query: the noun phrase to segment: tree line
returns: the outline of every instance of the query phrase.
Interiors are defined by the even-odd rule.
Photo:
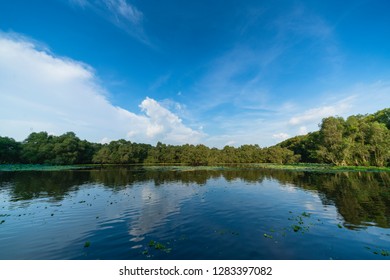
[[[339,117],[330,117],[323,119],[318,131],[301,136],[297,136],[286,140],[277,145],[283,148],[293,151],[295,155],[300,155],[300,162],[328,163],[336,165],[367,166],[376,166],[381,167],[386,166],[390,166],[390,107],[379,111],[373,114],[365,115],[357,115],[351,116],[346,119]]]
[[[148,144],[136,143],[122,139],[105,144],[92,143],[85,140],[80,140],[72,131],[59,136],[50,135],[46,132],[32,132],[22,143],[8,137],[0,137],[0,163],[54,164],[63,165],[96,163],[103,164],[175,164],[198,165],[213,165],[227,163],[274,163],[281,164],[304,163],[325,163],[337,165],[374,166],[390,166],[390,108],[367,115],[359,115],[351,116],[346,119],[339,117],[332,117],[324,118],[319,126],[319,131],[290,138],[274,146],[262,148],[258,145],[243,145],[239,147],[226,146],[222,149],[210,148],[204,145],[169,145],[159,142],[154,146]]]

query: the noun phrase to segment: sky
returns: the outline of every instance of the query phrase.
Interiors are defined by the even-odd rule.
[[[134,142],[155,144],[159,141],[168,144],[204,144],[210,147],[238,146],[246,144],[257,144],[263,147],[270,146],[290,137],[318,130],[318,126],[324,117],[373,113],[390,105],[390,2],[377,0],[365,1],[330,1],[190,0],[167,0],[163,1],[137,0],[15,0],[0,2],[0,136],[7,136],[22,142],[30,133],[44,131],[57,136],[72,130],[80,138],[93,142],[106,143],[113,140],[124,139]]]

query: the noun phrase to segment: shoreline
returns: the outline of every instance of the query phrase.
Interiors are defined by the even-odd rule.
[[[288,164],[260,163],[225,164],[225,163],[209,166],[200,166],[182,165],[173,163],[171,164],[94,164],[72,165],[57,165],[35,164],[0,164],[0,172],[32,171],[59,171],[74,170],[97,169],[117,167],[139,167],[147,169],[153,169],[163,171],[183,171],[210,170],[208,171],[217,170],[227,170],[250,169],[267,169],[293,171],[316,172],[330,173],[345,172],[390,172],[390,167],[360,166],[338,166],[327,164],[314,164],[310,163]]]

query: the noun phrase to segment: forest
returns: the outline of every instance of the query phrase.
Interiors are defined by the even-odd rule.
[[[237,163],[272,163],[283,164],[306,163],[322,163],[340,166],[374,166],[381,167],[390,166],[390,107],[372,114],[351,116],[346,119],[337,116],[324,118],[319,125],[319,130],[305,135],[296,136],[270,147],[261,147],[257,145],[243,145],[239,147],[226,146],[221,149],[208,147],[204,145],[169,145],[159,142],[154,146],[149,144],[135,143],[122,139],[105,144],[93,143],[79,139],[72,131],[59,136],[50,135],[46,132],[32,132],[24,141],[20,142],[5,136],[0,136],[0,163],[5,164],[21,163],[32,164],[66,165],[83,164],[181,164],[198,166]]]

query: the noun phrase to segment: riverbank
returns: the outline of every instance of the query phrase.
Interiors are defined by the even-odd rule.
[[[329,172],[390,172],[390,167],[359,166],[337,166],[326,164],[283,164],[261,163],[253,163],[249,164],[221,164],[213,166],[191,166],[172,164],[150,165],[127,165],[97,164],[75,165],[50,165],[28,164],[0,164],[0,171],[8,172],[13,171],[60,171],[64,170],[87,169],[123,167],[141,167],[147,169],[161,170],[184,171],[205,170],[254,169],[260,168],[263,169],[271,169],[284,170],[299,171],[322,172],[328,173]]]

